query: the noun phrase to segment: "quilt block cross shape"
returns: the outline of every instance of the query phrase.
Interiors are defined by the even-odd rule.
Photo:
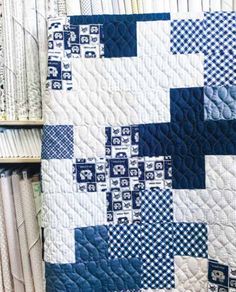
[[[139,150],[141,156],[171,155],[172,159],[173,185],[173,189],[205,189],[205,155],[236,155],[236,120],[204,121],[204,88],[183,88],[181,89],[170,89],[170,96],[171,123],[140,125],[140,141]]]

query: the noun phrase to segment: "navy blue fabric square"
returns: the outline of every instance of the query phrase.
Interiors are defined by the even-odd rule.
[[[71,159],[73,158],[74,150],[74,139],[73,126],[69,125],[45,125],[43,128],[42,151],[42,159]]]
[[[105,25],[104,26],[104,43],[105,45],[104,56],[108,58],[117,57],[130,57],[137,56],[137,41],[136,22],[134,21],[123,21],[117,22],[113,21],[115,22],[110,22]]]
[[[208,235],[207,229],[207,225],[203,223],[192,223],[176,222],[178,223],[173,223],[174,225],[173,239],[174,245],[174,254],[177,255],[182,256],[186,256],[199,257],[206,258],[208,253],[207,241]]]
[[[106,226],[97,226],[93,227],[87,227],[83,228],[75,229],[75,244],[76,262],[98,261],[102,259],[107,259],[108,257],[108,230]]]
[[[187,155],[179,156],[181,155],[173,155],[172,158],[172,180],[173,188],[178,189],[205,189],[205,160],[204,156],[198,155],[199,156]]]
[[[94,261],[86,263],[74,264],[66,264],[62,265],[58,264],[52,264],[46,263],[46,292],[76,292],[74,291],[82,292],[104,292],[128,290],[137,290],[141,288],[141,262],[137,259],[117,259],[115,260],[102,260],[98,262]]]
[[[170,90],[170,101],[171,123],[140,125],[140,137],[139,150],[140,156],[146,156],[171,155],[172,159],[172,184],[174,189],[205,189],[205,155],[236,155],[236,120],[204,121],[204,97],[203,88],[181,88]]]

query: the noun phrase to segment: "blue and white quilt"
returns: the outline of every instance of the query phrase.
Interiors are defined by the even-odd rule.
[[[46,263],[46,283],[48,292],[111,292],[162,291],[189,292],[236,292],[236,12],[207,12],[194,15],[162,13],[158,14],[76,16],[48,19],[48,91],[45,102],[42,160],[44,248],[44,259]]]

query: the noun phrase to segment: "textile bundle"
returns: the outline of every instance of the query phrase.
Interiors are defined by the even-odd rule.
[[[41,211],[38,207],[41,195],[39,176],[37,175],[32,178],[28,178],[27,172],[15,171],[11,174],[2,170],[0,181],[0,272],[0,292],[7,292],[11,291],[18,292],[40,292],[44,291],[43,277],[42,250],[39,227],[38,221],[41,216]]]
[[[31,128],[33,129],[12,129],[0,128],[0,158],[41,158],[41,129]]]
[[[236,0],[193,0],[195,1],[189,0],[48,0],[48,9],[49,15],[53,16],[64,15],[88,15],[111,14],[136,14],[166,12],[185,12],[208,11],[214,11],[221,10],[228,11],[236,9]]]
[[[236,120],[236,73],[235,69],[236,17],[232,1],[211,1],[211,6],[205,6],[209,1],[191,1],[202,5],[191,6],[190,1],[178,1],[177,10],[170,5],[167,11],[146,11],[146,4],[153,1],[80,1],[81,15],[66,16],[66,7],[74,1],[60,1],[60,17],[50,17],[48,24],[48,91],[45,101],[45,125],[43,131],[42,160],[42,224],[44,228],[44,258],[46,262],[46,280],[47,292],[70,292],[167,291],[184,292],[236,291]],[[106,3],[118,4],[112,8],[123,12],[115,15],[93,15],[93,4]],[[131,3],[133,15],[126,15],[123,4]],[[165,1],[155,1],[156,7]],[[141,2],[144,11],[138,10]],[[96,8],[99,14],[102,9]]]
[[[22,0],[18,1],[8,0],[1,0],[0,11],[0,86],[1,90],[0,97],[0,120],[42,120],[42,97],[45,92],[46,68],[47,64],[46,29],[46,0],[33,1],[29,0]]]

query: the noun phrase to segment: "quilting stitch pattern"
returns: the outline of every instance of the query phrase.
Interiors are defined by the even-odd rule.
[[[106,131],[106,155],[102,156],[103,164],[101,171],[97,168],[100,158],[89,158],[85,155],[75,155],[70,150],[70,160],[74,191],[62,194],[48,193],[47,198],[52,207],[54,198],[60,208],[47,211],[49,227],[52,221],[56,228],[63,224],[63,219],[54,220],[56,213],[65,216],[67,229],[74,228],[74,237],[67,246],[76,246],[70,254],[76,254],[75,262],[71,256],[67,258],[64,266],[47,264],[47,287],[55,287],[55,291],[114,291],[135,291],[141,288],[149,289],[174,289],[176,285],[185,288],[174,281],[180,276],[185,264],[185,257],[206,263],[208,254],[208,239],[211,248],[223,245],[217,237],[217,228],[199,221],[194,215],[192,221],[175,222],[173,200],[174,192],[169,188],[190,189],[205,189],[209,184],[206,172],[211,171],[211,176],[215,177],[206,160],[206,155],[235,155],[235,124],[232,117],[226,121],[221,118],[209,118],[214,121],[205,121],[204,114],[212,117],[212,111],[206,103],[206,91],[203,87],[185,88],[191,85],[203,86],[203,74],[199,68],[201,78],[196,82],[197,77],[186,70],[181,71],[182,77],[176,74],[171,87],[178,87],[178,78],[184,78],[183,88],[167,89],[167,94],[170,98],[170,122],[167,115],[162,124],[146,124],[130,125],[121,121],[114,114],[109,120],[104,114],[102,125]],[[137,19],[141,27],[142,19],[137,16],[132,20],[127,15],[127,19],[121,18],[107,20],[113,25],[118,21],[129,30],[119,43],[120,34],[119,30],[114,30],[114,35],[108,43],[104,42],[104,55],[118,58],[104,62],[100,60],[82,60],[78,70],[72,72],[74,77],[77,73],[82,81],[79,88],[86,97],[95,88],[89,77],[93,70],[98,76],[94,79],[101,81],[102,86],[108,86],[111,91],[116,87],[119,79],[119,89],[126,91],[125,81],[135,79],[142,83],[132,81],[129,89],[141,90],[145,83],[154,89],[157,82],[161,83],[168,74],[163,74],[163,79],[148,79],[158,71],[150,72],[148,64],[154,59],[143,55],[142,47],[137,39],[139,26],[134,25]],[[205,59],[205,82],[222,96],[218,84],[223,84],[229,93],[235,80],[233,76],[234,64],[229,60],[233,57],[234,35],[229,32],[234,30],[233,14],[218,14],[210,13],[204,15],[204,19],[185,23],[194,32],[186,37],[187,46],[179,47],[175,53],[187,54],[204,53]],[[191,37],[205,26],[205,32],[213,22],[215,29],[209,40],[209,48],[200,34],[194,41]],[[113,63],[129,67],[134,64],[135,70],[126,72],[123,77],[120,66],[113,77]],[[183,59],[172,59],[168,57],[169,62],[176,62],[176,70],[183,68]],[[89,201],[93,205],[98,199],[102,201],[102,208],[93,208],[89,213]],[[135,77],[135,72],[145,62],[145,67],[140,80]],[[184,29],[182,20],[182,27],[178,27],[178,20],[172,27],[172,33],[179,28],[178,39]],[[77,148],[80,141],[78,134],[76,138],[70,137],[73,147]],[[198,290],[204,288],[205,282],[201,281],[193,286]],[[221,41],[226,35],[225,44],[223,53],[217,49],[222,45]],[[83,213],[78,220],[76,213],[83,204]],[[94,112],[87,103],[81,111]],[[66,213],[66,206],[74,206],[75,211]],[[51,157],[60,156],[48,153],[45,157],[50,162]],[[73,16],[70,26],[72,30],[77,18]],[[104,38],[108,36],[109,30],[107,25],[104,29]],[[210,179],[212,185],[220,184],[219,180]],[[91,120],[86,118],[85,127],[89,128]],[[91,25],[97,22],[100,17],[91,19]],[[121,45],[127,43],[128,50],[123,50]],[[114,45],[113,49],[106,50],[108,44]],[[128,97],[122,93],[122,97],[126,100],[129,107]],[[167,46],[162,46],[161,56],[165,58],[163,51]],[[108,70],[111,77],[106,77],[104,70]],[[149,21],[157,22],[158,20],[150,16]],[[98,139],[98,134],[93,130],[94,139]],[[146,48],[145,53],[150,56],[152,52]],[[225,250],[231,250],[232,240]],[[109,95],[104,96],[100,93],[99,98],[106,99]],[[101,126],[99,115],[96,126]],[[196,69],[200,62],[191,66]],[[222,228],[223,239],[227,237]],[[63,251],[63,237],[60,247]],[[213,50],[217,59],[212,58]],[[217,64],[219,59],[223,69]],[[65,46],[62,50],[62,57],[65,52]],[[75,67],[80,63],[72,62]],[[64,94],[56,96],[62,99]],[[107,210],[104,202],[107,198]],[[53,256],[47,258],[53,262]],[[218,289],[227,287],[219,285]],[[89,19],[84,20],[86,26]],[[103,193],[95,193],[99,189]],[[167,22],[167,27],[173,22]],[[149,36],[147,44],[151,43]],[[65,209],[60,214],[59,209]],[[219,25],[222,20],[223,28]],[[223,93],[225,101],[227,95]],[[210,194],[209,190],[203,194]],[[62,207],[67,200],[68,204]],[[68,200],[62,197],[68,196]]]

